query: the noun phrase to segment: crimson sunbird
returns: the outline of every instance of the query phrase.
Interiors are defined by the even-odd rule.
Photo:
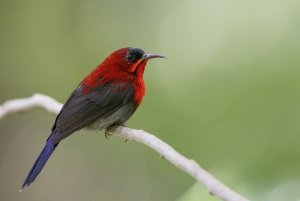
[[[143,78],[143,74],[148,60],[154,58],[163,58],[165,57],[157,54],[146,54],[142,49],[127,47],[118,50],[112,53],[88,75],[83,79],[77,88],[73,91],[57,116],[51,131],[51,135],[47,138],[46,144],[32,167],[23,184],[22,187],[29,186],[36,178],[62,139],[83,128],[88,128],[101,130],[105,128],[105,137],[107,137],[108,129],[113,126],[119,125],[123,125],[135,111],[141,103],[145,93],[145,86]]]

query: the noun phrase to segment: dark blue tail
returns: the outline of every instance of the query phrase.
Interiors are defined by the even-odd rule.
[[[38,157],[30,171],[25,180],[22,186],[22,190],[25,186],[28,186],[34,181],[41,171],[49,158],[54,151],[58,144],[53,144],[52,141],[53,136],[54,132],[53,132],[48,139],[46,144],[45,146]]]

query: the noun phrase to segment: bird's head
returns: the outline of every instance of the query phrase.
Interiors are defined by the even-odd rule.
[[[126,80],[132,80],[132,78],[142,78],[143,76],[144,70],[148,60],[154,58],[164,58],[166,57],[156,54],[146,54],[142,49],[136,48],[126,47],[128,48],[123,48],[115,51],[108,56],[105,60],[86,77],[82,80],[81,85],[88,86],[91,88],[95,87],[104,83],[111,82],[118,82]],[[127,76],[131,74],[133,76]]]
[[[164,56],[156,54],[147,54],[142,50],[138,48],[126,47],[128,48],[123,48],[115,51],[108,56],[103,63],[107,63],[107,66],[113,66],[118,67],[118,69],[128,72],[133,74],[142,75],[143,73],[148,60],[154,58],[165,58]]]

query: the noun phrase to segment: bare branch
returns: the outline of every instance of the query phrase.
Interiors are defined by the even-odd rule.
[[[190,175],[205,186],[211,194],[216,196],[225,201],[250,201],[247,199],[240,195],[226,186],[205,170],[195,161],[187,158],[182,155],[172,148],[172,147],[155,136],[142,130],[138,130],[120,126],[110,128],[109,132],[113,135],[126,139],[142,143],[149,147],[161,155],[171,163],[177,167]],[[51,113],[58,114],[62,106],[63,105],[52,98],[48,96],[40,94],[36,94],[31,97],[20,99],[10,100],[4,103],[0,108],[0,121],[2,120],[10,114],[27,111],[32,109],[41,107],[45,109]]]
[[[126,139],[142,143],[149,147],[157,152],[175,166],[180,169],[187,173],[193,177],[199,182],[206,186],[210,193],[220,198],[225,201],[249,201],[226,186],[201,167],[198,163],[193,160],[189,159],[185,157],[175,150],[169,145],[155,136],[142,130],[138,130],[125,127],[118,126],[111,129],[111,134]]]
[[[42,94],[35,94],[31,97],[6,101],[1,107],[0,105],[0,121],[4,119],[6,117],[11,114],[24,112],[35,108],[43,108],[47,110],[49,112],[54,114],[58,114],[62,106],[63,105],[50,97]]]

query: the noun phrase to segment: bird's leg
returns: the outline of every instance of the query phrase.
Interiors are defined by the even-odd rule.
[[[114,125],[107,127],[109,128],[105,128],[104,134],[106,139],[109,139],[107,138],[113,134],[109,133],[109,130],[113,127],[117,126],[121,126],[126,127],[123,123],[119,123],[117,124],[112,124]],[[125,143],[127,140],[126,138]]]
[[[108,130],[110,129],[108,128],[106,128],[104,134],[106,139],[109,139],[107,138],[113,134],[110,134]]]

